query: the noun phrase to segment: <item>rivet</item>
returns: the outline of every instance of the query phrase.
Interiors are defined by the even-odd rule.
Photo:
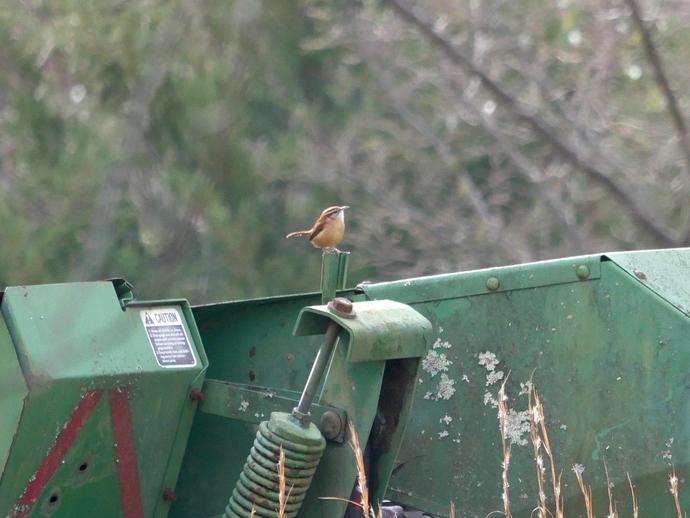
[[[195,401],[202,401],[206,398],[204,394],[201,390],[197,388],[194,388],[190,391],[189,396],[190,400]]]
[[[491,291],[493,291],[497,290],[500,286],[500,282],[498,278],[494,277],[489,277],[486,281],[486,288]]]
[[[342,430],[343,423],[339,415],[333,411],[327,410],[321,416],[319,428],[326,439],[332,440],[338,437]]]
[[[634,270],[634,272],[635,276],[641,280],[645,280],[647,279],[646,274],[642,271],[638,270]]]
[[[588,266],[586,265],[578,265],[576,269],[576,274],[578,278],[583,280],[588,278],[590,275],[590,270]]]

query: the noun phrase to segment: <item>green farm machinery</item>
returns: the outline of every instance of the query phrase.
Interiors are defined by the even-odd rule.
[[[262,517],[337,518],[362,515],[361,492],[387,517],[449,516],[452,503],[456,517],[481,517],[510,508],[513,516],[540,516],[540,495],[559,481],[558,504],[566,516],[586,516],[584,492],[590,495],[597,516],[608,515],[610,501],[620,515],[633,516],[633,495],[641,516],[677,516],[676,503],[690,505],[690,249],[677,249],[592,255],[506,267],[346,287],[347,253],[324,252],[321,292],[191,307],[186,300],[140,300],[125,280],[7,287],[2,296],[0,327],[0,517]],[[357,466],[350,442],[358,436],[368,487],[359,487]],[[546,419],[533,419],[537,392]],[[552,494],[544,501],[550,515],[557,505]]]

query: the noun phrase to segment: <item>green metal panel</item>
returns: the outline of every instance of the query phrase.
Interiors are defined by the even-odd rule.
[[[170,503],[161,497],[163,489],[174,486],[196,402],[189,399],[189,388],[201,384],[207,361],[186,301],[150,302],[122,307],[111,282],[96,282],[8,288],[2,302],[2,308],[29,392],[8,460],[0,481],[0,514],[5,517],[50,458],[60,461],[49,478],[29,516],[52,514],[63,516],[82,516],[86,513],[106,517],[122,517],[121,494],[116,461],[117,443],[114,439],[114,415],[130,429],[144,516],[165,516]],[[142,322],[141,310],[153,308],[174,308],[184,317],[182,323],[197,365],[181,368],[162,368],[157,362]],[[64,430],[69,429],[79,408],[90,394],[99,394],[92,413],[87,413],[72,442],[61,442]],[[125,394],[125,405],[115,410],[117,394]]]
[[[321,303],[321,294],[287,296],[256,300],[208,305],[192,308],[209,360],[208,381],[233,383],[237,386],[260,391],[267,387],[279,394],[299,393],[305,383],[321,337],[293,337],[291,330],[302,307]],[[249,452],[257,430],[258,424],[199,411],[195,417],[177,487],[177,499],[171,507],[170,517],[177,518],[217,516],[222,513]],[[266,413],[265,408],[256,406],[247,398],[246,414]]]
[[[307,307],[302,310],[295,325],[294,334],[299,335],[323,334],[331,321],[337,322],[346,333],[341,336],[348,360],[354,362],[419,357],[425,354],[427,343],[427,336],[432,329],[429,321],[407,305],[387,300],[354,302],[354,317],[343,317],[333,312],[325,305]]]
[[[510,469],[512,511],[519,516],[529,516],[536,505],[535,469],[525,425],[526,398],[523,388],[534,372],[534,382],[541,393],[559,470],[563,470],[563,492],[568,516],[582,516],[582,500],[570,466],[583,464],[585,481],[594,488],[595,513],[606,515],[604,459],[615,487],[614,494],[620,514],[631,514],[626,472],[633,478],[642,516],[675,516],[667,479],[672,462],[680,479],[687,479],[690,450],[690,319],[680,308],[690,307],[687,291],[690,250],[668,252],[608,254],[389,283],[363,286],[368,297],[394,299],[410,304],[433,323],[435,335],[418,375],[418,389],[408,429],[388,491],[389,498],[446,516],[450,500],[456,503],[460,516],[483,516],[502,508],[501,465],[502,459],[495,401],[500,382],[510,373],[507,389],[512,409],[513,448]],[[681,501],[690,502],[690,485],[681,484]]]
[[[488,293],[498,293],[563,283],[569,283],[584,279],[598,279],[600,274],[600,255],[592,255],[517,265],[458,273],[444,274],[383,283],[365,283],[359,286],[372,299],[382,299],[386,298],[409,304],[460,298]]]
[[[3,470],[12,445],[20,417],[28,391],[11,339],[4,320],[0,314],[0,439],[0,474]]]
[[[272,392],[285,395],[302,389],[322,337],[291,336],[290,331],[304,306],[313,306],[318,300],[329,300],[342,285],[347,254],[325,252],[323,267],[323,294],[283,297],[206,306],[195,308],[195,314],[211,364],[205,387],[208,393],[194,424],[181,474],[179,498],[171,510],[172,517],[212,516],[222,512],[247,456],[256,431],[256,419],[265,419],[275,403],[261,395]],[[412,309],[399,303],[363,303],[361,318],[337,320],[355,340],[354,348],[345,346],[342,340],[337,343],[316,405],[312,406],[311,416],[314,421],[326,407],[352,422],[362,443],[385,427],[375,424],[381,415],[382,387],[391,408],[385,435],[378,446],[381,452],[394,453],[399,445],[406,422],[398,420],[409,410],[419,358],[396,360],[400,368],[388,370],[384,358],[418,356],[424,352],[429,323]],[[299,516],[336,518],[343,515],[347,504],[342,501],[320,499],[325,497],[349,498],[355,481],[356,469],[350,449],[337,439],[329,442]],[[382,496],[393,465],[392,461],[382,464],[376,471],[376,480],[381,488],[377,495]],[[321,317],[307,313],[309,333],[325,332],[319,325]],[[341,297],[362,298],[349,291],[340,291]],[[390,385],[405,380],[398,388]]]

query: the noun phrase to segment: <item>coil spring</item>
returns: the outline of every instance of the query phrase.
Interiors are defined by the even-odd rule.
[[[303,427],[291,415],[283,413],[272,413],[270,420],[261,423],[251,450],[235,488],[225,509],[225,517],[230,518],[249,518],[254,507],[254,516],[265,518],[276,518],[279,505],[279,481],[278,470],[279,452],[282,445],[285,457],[285,480],[287,496],[285,510],[286,518],[294,518],[301,506],[325,447],[325,440],[316,426],[310,422],[308,427]]]

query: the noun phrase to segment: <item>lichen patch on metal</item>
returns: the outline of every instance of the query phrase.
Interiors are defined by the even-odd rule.
[[[449,367],[453,362],[447,359],[446,355],[437,351],[432,348],[422,360],[422,369],[427,372],[433,377],[443,371],[447,371]]]

